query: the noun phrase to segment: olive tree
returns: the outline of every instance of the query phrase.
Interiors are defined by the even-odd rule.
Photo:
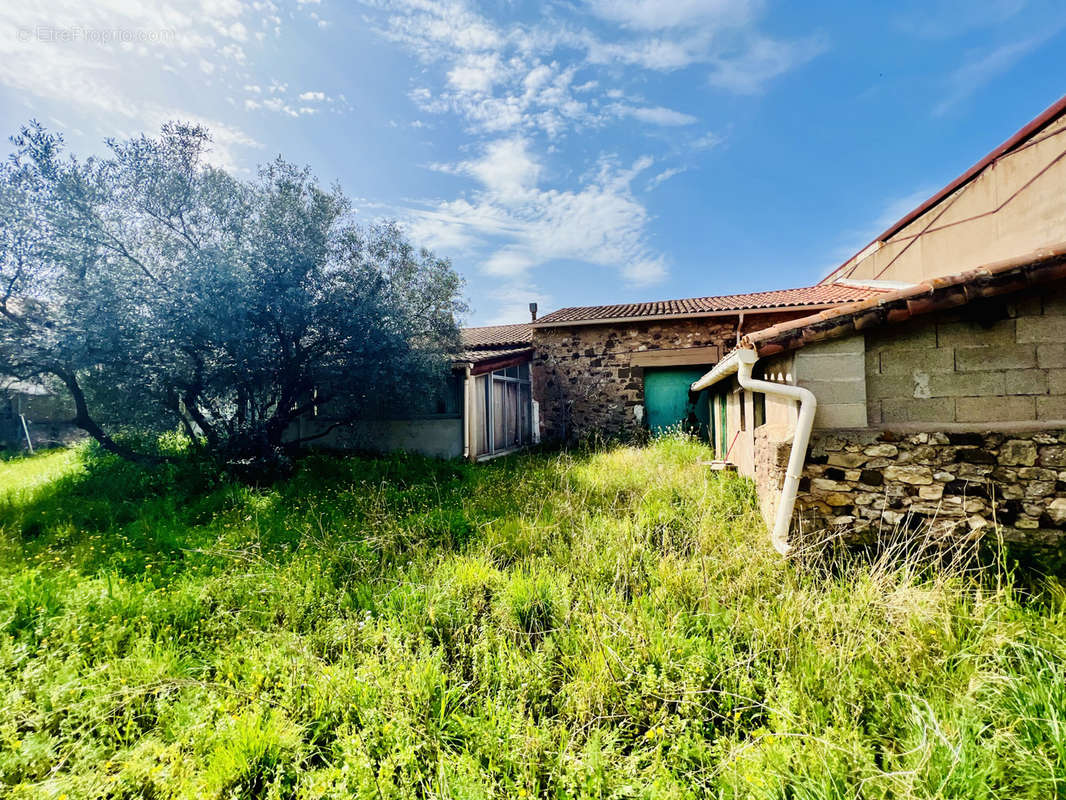
[[[239,179],[205,161],[211,138],[201,126],[165,124],[160,136],[109,142],[106,156],[81,159],[64,155],[62,138],[33,122],[12,139],[15,148],[0,177],[0,374],[61,383],[74,402],[76,423],[109,450],[130,458],[156,458],[131,446],[121,432],[183,429],[199,446],[231,459],[264,458],[293,443],[293,422],[313,405],[333,403],[341,425],[384,405],[401,408],[439,386],[457,346],[461,282],[448,261],[411,245],[394,223],[358,227],[351,219],[350,204],[338,188],[323,189],[309,171],[279,159],[260,168],[255,178]]]

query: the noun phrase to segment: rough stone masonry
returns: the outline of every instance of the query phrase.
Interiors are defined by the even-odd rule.
[[[898,434],[882,431],[815,432],[796,507],[804,530],[835,529],[858,537],[901,526],[914,529],[925,526],[938,535],[977,534],[997,524],[1005,540],[1043,548],[1061,548],[1066,528],[1066,429],[1025,433],[975,433],[965,432]],[[782,482],[789,445],[764,442],[764,463],[772,461],[771,481]]]

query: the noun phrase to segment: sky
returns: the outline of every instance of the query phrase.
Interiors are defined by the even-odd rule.
[[[566,0],[524,4],[505,0],[221,0],[137,2],[133,0],[6,0],[0,8],[0,123],[8,136],[32,118],[61,133],[79,156],[102,152],[106,138],[156,132],[167,119],[201,122],[213,133],[212,162],[243,176],[278,155],[312,168],[324,185],[340,184],[362,221],[398,219],[414,242],[450,259],[465,281],[469,325],[526,321],[531,300],[543,313],[561,307],[736,293],[811,285],[1066,93],[1066,4],[1059,0],[928,0],[887,3],[749,0]]]

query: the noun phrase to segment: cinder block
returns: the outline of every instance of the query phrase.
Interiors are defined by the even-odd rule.
[[[868,376],[866,384],[867,398],[879,399],[895,397],[900,398],[914,398],[915,382],[912,374],[908,373],[887,375],[877,374]],[[949,375],[952,373],[943,373]]]
[[[920,350],[910,350],[902,348],[887,348],[881,351],[881,374],[888,375],[912,374],[916,370],[928,373],[935,372],[951,372],[954,368],[954,351],[950,348],[938,349],[934,347]]]
[[[1059,421],[1066,420],[1066,395],[1050,395],[1035,398],[1037,405],[1037,419],[1044,421]]]
[[[814,428],[865,428],[867,424],[867,411],[865,403],[852,403],[850,404],[819,404],[815,413]]]
[[[860,333],[852,335],[810,344],[797,353],[797,356],[824,355],[846,353],[865,353],[865,339]]]
[[[1016,338],[1015,320],[1007,319],[996,322],[988,328],[973,322],[961,322],[943,323],[937,325],[937,344],[941,347],[980,347],[1015,344]]]
[[[968,348],[958,348],[955,352],[955,368],[960,371],[981,371],[1032,368],[1036,366],[1035,346],[1031,344],[1018,344],[1014,345]]]
[[[1039,344],[1037,347],[1038,367],[1042,368],[1066,368],[1066,343],[1062,344]]]
[[[922,323],[917,325],[907,326],[895,326],[890,329],[870,333],[868,345],[872,344],[878,349],[923,349],[936,347],[936,326],[931,323]]]
[[[1066,369],[1052,369],[1047,371],[1047,378],[1048,392],[1053,395],[1066,395]]]
[[[1016,320],[1017,328],[1017,342],[1022,343],[1061,343],[1066,341],[1066,315],[1046,315],[1038,317],[1034,316],[1022,317]]]
[[[1060,292],[1056,294],[1045,296],[1043,299],[1043,314],[1053,316],[1061,316],[1066,315],[1066,293]]]
[[[877,399],[873,400],[867,398],[867,422],[869,426],[875,426],[880,425],[882,421],[881,406],[881,400]]]
[[[1000,396],[1006,393],[1006,384],[1003,370],[1002,371],[974,372],[935,373],[928,376],[928,392],[930,397],[951,397]]]
[[[864,353],[866,374],[868,375],[875,374],[880,372],[880,351],[876,350],[866,349]]]
[[[904,398],[886,398],[881,401],[882,415],[883,424],[915,422],[952,422],[955,418],[955,398],[908,399]]]
[[[1032,369],[1028,370],[1009,370],[1003,373],[1005,378],[1006,394],[1011,395],[1040,395],[1048,393],[1048,371],[1039,369]]]
[[[1017,317],[1033,315],[1040,315],[1042,312],[1042,306],[1041,297],[1035,294],[1020,297],[1014,302],[1010,306],[1013,316]]]
[[[801,374],[799,384],[813,392],[817,399],[819,404],[838,404],[857,403],[864,404],[866,399],[866,382],[861,379],[838,380],[834,381],[814,380],[805,380]]]
[[[993,422],[1030,421],[1036,418],[1035,397],[1010,396],[1008,397],[977,397],[957,398],[956,403],[956,422]]]
[[[818,354],[809,354],[801,350],[796,354],[795,363],[795,375],[801,380],[806,381],[858,379],[863,380],[865,376],[865,358],[863,353]]]

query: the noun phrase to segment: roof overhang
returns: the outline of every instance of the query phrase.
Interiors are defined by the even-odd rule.
[[[978,300],[1008,294],[1056,280],[1066,279],[1066,241],[1051,247],[1037,250],[1024,255],[992,263],[978,269],[931,279],[909,287],[773,326],[745,335],[740,345],[753,350],[761,357],[794,350],[807,344],[848,335],[886,325],[900,323],[915,317],[962,306]]]
[[[532,323],[533,329],[548,328],[590,326],[596,325],[605,326],[633,323],[651,323],[667,320],[695,319],[719,317],[731,317],[794,312],[809,312],[838,307],[845,303],[830,303],[810,304],[799,306],[783,306],[743,308],[702,312],[692,312],[668,314],[619,317],[604,317],[579,320],[566,320]]]

